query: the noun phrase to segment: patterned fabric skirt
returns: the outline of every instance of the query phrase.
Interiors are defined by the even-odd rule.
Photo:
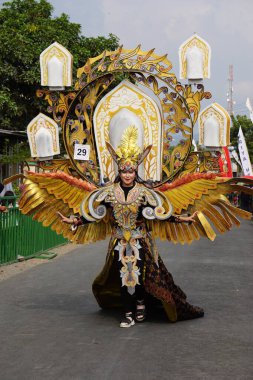
[[[168,271],[159,255],[158,258],[158,266],[155,262],[149,247],[144,238],[140,240],[141,250],[140,258],[144,261],[141,266],[143,267],[142,276],[142,282],[149,299],[149,305],[156,306],[163,306],[169,320],[173,322],[202,317],[204,313],[203,309],[192,305],[187,302],[186,295],[174,282],[172,275]],[[121,279],[119,273],[119,258],[118,253],[115,248],[119,242],[115,239],[110,241],[109,248],[104,268],[95,280],[93,284],[93,292],[101,308],[107,308],[122,307],[120,293]]]

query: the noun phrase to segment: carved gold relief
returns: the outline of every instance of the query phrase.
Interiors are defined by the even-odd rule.
[[[217,103],[213,103],[213,104],[209,106],[200,113],[199,118],[199,143],[203,145],[204,143],[204,129],[206,120],[210,117],[212,117],[217,121],[219,129],[219,137],[218,135],[219,146],[226,146],[230,144],[230,119],[229,115],[225,109]]]
[[[73,58],[69,51],[61,45],[55,42],[42,52],[40,57],[41,73],[41,82],[43,86],[49,86],[48,69],[48,64],[53,57],[56,57],[57,59],[62,65],[63,70],[62,75],[62,86],[70,86],[72,79],[72,62]]]
[[[128,110],[142,123],[145,145],[152,145],[151,151],[144,161],[144,179],[160,180],[161,170],[161,131],[162,129],[160,113],[156,104],[144,93],[134,86],[129,82],[123,81],[119,86],[104,97],[97,107],[94,116],[94,124],[98,154],[100,161],[102,176],[109,178],[110,181],[114,181],[115,175],[113,160],[107,149],[105,142],[110,140],[109,132],[110,128],[110,123],[112,119],[120,115],[120,111]]]
[[[61,159],[57,160],[51,160],[50,163],[46,162],[40,162],[38,166],[39,166],[39,168],[45,171],[50,171],[54,172],[57,171],[61,171],[66,173],[69,175],[73,175],[73,171],[71,169],[71,164],[69,159]]]
[[[210,76],[210,48],[209,46],[203,39],[196,35],[194,35],[194,36],[185,42],[180,48],[180,64],[181,68],[180,71],[180,77],[183,78],[187,78],[187,60],[186,58],[187,50],[191,48],[196,47],[202,52],[203,56],[203,78],[209,78]]]
[[[202,151],[198,152],[191,152],[185,162],[179,176],[180,177],[184,176],[186,174],[198,172],[200,173],[211,172],[220,172],[219,160],[220,152],[218,151],[214,152],[206,151]]]
[[[121,46],[115,51],[105,51],[98,56],[93,58],[89,58],[84,66],[78,69],[77,74],[79,80],[74,87],[78,90],[98,76],[104,73],[109,72],[139,71],[143,72],[143,71],[159,75],[162,78],[168,79],[174,83],[176,83],[176,79],[175,74],[169,72],[172,68],[172,63],[167,59],[167,55],[159,56],[154,53],[154,49],[147,52],[141,50],[141,45],[138,45],[136,48],[131,50],[125,49]]]
[[[27,132],[30,144],[32,157],[33,156],[34,157],[38,156],[36,141],[36,135],[40,128],[44,128],[45,129],[50,133],[51,137],[52,144],[53,154],[59,154],[58,135],[58,129],[57,125],[54,120],[51,119],[47,116],[41,113],[35,117],[29,124],[27,128]]]

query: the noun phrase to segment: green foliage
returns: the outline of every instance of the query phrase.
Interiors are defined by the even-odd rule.
[[[1,147],[0,156],[1,164],[15,164],[20,163],[26,161],[29,156],[30,158],[30,152],[29,145],[27,141],[18,142],[13,144],[8,138],[5,138],[3,142],[1,142]]]
[[[77,68],[83,65],[89,57],[95,56],[99,54],[104,50],[113,50],[117,48],[118,44],[118,38],[110,33],[108,38],[104,37],[88,38],[81,35],[81,25],[69,21],[69,17],[65,14],[55,18],[52,17],[53,7],[47,0],[13,0],[13,1],[4,3],[0,13],[0,128],[15,130],[24,130],[31,119],[44,109],[44,105],[36,96],[36,91],[40,86],[40,74],[39,57],[42,51],[55,41],[61,44],[65,47],[72,53],[74,66],[73,73],[75,76]]]
[[[241,126],[244,135],[248,150],[251,162],[253,162],[253,124],[249,118],[245,115],[242,116],[238,115],[236,117],[232,116],[232,122],[233,126],[230,131],[231,142],[231,146],[232,145],[236,147],[238,146],[238,134],[240,126]]]

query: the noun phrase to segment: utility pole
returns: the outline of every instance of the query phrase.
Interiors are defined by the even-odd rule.
[[[229,66],[228,89],[227,98],[227,110],[229,114],[229,115],[233,115],[233,107],[234,103],[233,98],[233,66],[231,63]]]

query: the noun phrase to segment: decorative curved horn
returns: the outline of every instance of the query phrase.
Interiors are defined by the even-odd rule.
[[[113,159],[117,164],[119,157],[116,153],[114,149],[110,143],[106,141],[105,143],[107,148]]]
[[[139,155],[138,160],[138,166],[140,165],[147,156],[149,153],[152,147],[152,145],[150,145],[146,147],[143,152]]]

